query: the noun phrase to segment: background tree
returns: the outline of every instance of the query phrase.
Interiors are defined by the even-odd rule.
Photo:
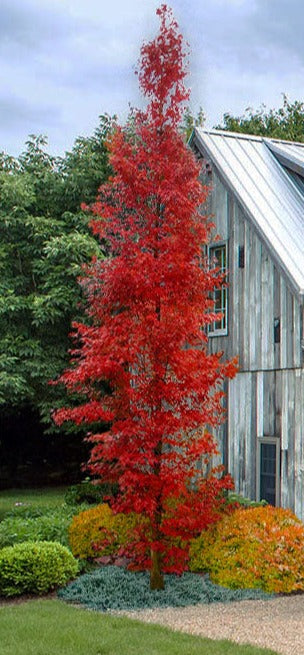
[[[249,107],[242,116],[236,117],[229,113],[225,113],[223,117],[223,125],[216,125],[216,129],[235,132],[245,133],[287,140],[302,142],[304,141],[304,102],[295,100],[292,104],[286,95],[283,95],[283,105],[277,109],[273,109],[267,110],[264,104],[257,111]]]
[[[71,152],[67,152],[64,157],[60,162],[60,170],[63,180],[62,207],[63,211],[79,212],[81,203],[90,203],[94,201],[96,197],[98,189],[103,182],[107,180],[111,172],[108,157],[108,151],[106,145],[108,137],[112,130],[117,117],[104,114],[99,117],[99,124],[91,137],[78,137]]]
[[[24,478],[25,469],[33,468],[32,475],[38,481],[45,478],[46,468],[42,461],[47,460],[55,438],[43,439],[43,421],[50,426],[50,410],[63,402],[64,390],[49,386],[49,380],[59,375],[68,363],[69,332],[72,317],[84,317],[80,306],[81,294],[77,279],[81,272],[83,263],[90,261],[93,255],[101,257],[101,250],[88,227],[88,216],[79,208],[82,200],[93,201],[101,182],[108,178],[110,170],[105,142],[112,127],[112,118],[104,116],[92,137],[77,139],[74,148],[62,158],[54,158],[47,153],[45,137],[31,135],[22,154],[16,159],[2,153],[0,157],[0,389],[1,464],[2,485],[9,480],[11,484]],[[63,461],[56,448],[57,463]],[[75,440],[70,442],[70,447],[75,451]],[[75,458],[70,456],[67,465]],[[63,453],[66,444],[62,443]],[[82,445],[81,452],[86,456]]]
[[[194,128],[197,127],[204,127],[205,122],[206,120],[206,116],[201,106],[200,107],[196,115],[192,113],[190,107],[186,107],[182,117],[182,121],[180,129],[184,135],[187,142],[188,141]]]
[[[138,82],[149,103],[146,111],[135,113],[132,131],[118,127],[111,138],[109,147],[114,176],[102,187],[99,199],[93,206],[92,231],[109,244],[110,257],[89,267],[83,285],[88,298],[88,312],[92,325],[75,323],[77,345],[74,352],[74,366],[61,377],[70,391],[85,394],[87,400],[75,408],[59,410],[56,415],[57,424],[67,420],[90,425],[99,421],[107,421],[110,427],[106,433],[95,432],[90,438],[93,445],[90,462],[91,473],[102,479],[119,480],[120,493],[113,506],[116,511],[134,511],[145,516],[146,522],[137,544],[145,563],[151,567],[151,588],[163,588],[163,570],[181,571],[185,565],[186,542],[215,518],[221,489],[231,483],[229,477],[202,476],[200,467],[217,449],[207,426],[216,426],[222,417],[220,384],[225,376],[234,374],[234,363],[222,363],[219,355],[207,354],[205,326],[212,320],[210,293],[222,282],[217,269],[210,270],[201,250],[208,240],[209,223],[197,210],[208,194],[198,180],[199,168],[179,132],[184,102],[189,96],[183,82],[185,77],[183,41],[170,11],[163,5],[157,12],[160,17],[160,32],[152,42],[142,45]],[[108,380],[108,394],[102,385]]]

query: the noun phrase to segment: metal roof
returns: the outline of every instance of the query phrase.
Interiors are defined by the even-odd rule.
[[[191,141],[212,160],[228,186],[232,189],[246,213],[251,219],[260,235],[287,276],[298,294],[304,294],[304,195],[301,185],[297,184],[281,162],[279,154],[299,166],[297,173],[301,169],[304,176],[304,144],[268,139],[250,135],[220,131],[207,131],[196,127]]]
[[[304,143],[298,143],[274,140],[275,139],[264,139],[266,144],[274,154],[282,165],[295,172],[300,175],[304,176]]]

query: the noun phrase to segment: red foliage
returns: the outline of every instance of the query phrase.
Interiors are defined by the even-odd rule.
[[[178,129],[188,92],[183,85],[185,52],[181,35],[169,9],[164,4],[157,12],[160,18],[160,31],[155,40],[142,46],[139,79],[141,89],[149,101],[146,111],[135,111],[132,124],[125,128],[117,127],[109,143],[110,161],[115,174],[100,190],[100,195],[93,207],[92,229],[109,247],[110,255],[106,260],[92,262],[82,283],[87,294],[90,325],[74,325],[79,346],[74,352],[74,366],[63,375],[62,380],[72,392],[79,391],[87,396],[87,402],[74,409],[60,410],[55,417],[58,423],[68,420],[87,423],[106,421],[110,426],[107,432],[89,436],[93,445],[89,469],[97,478],[118,480],[121,492],[114,505],[116,511],[145,513],[151,527],[142,538],[143,548],[148,541],[152,551],[164,553],[168,538],[180,536],[186,541],[216,518],[220,489],[232,486],[228,475],[219,479],[211,473],[206,480],[199,473],[199,462],[216,452],[216,446],[207,426],[211,428],[220,423],[223,417],[221,383],[225,376],[233,377],[236,362],[221,362],[220,354],[208,354],[206,325],[213,320],[211,292],[222,283],[215,268],[211,271],[203,254],[210,230],[210,223],[198,211],[209,191],[198,181],[199,167],[180,135]],[[101,390],[104,380],[110,387],[106,396]],[[180,569],[177,558],[171,568]],[[179,555],[177,546],[170,560]],[[195,493],[190,489],[195,479]]]

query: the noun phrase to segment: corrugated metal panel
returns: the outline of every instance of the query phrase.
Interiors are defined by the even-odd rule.
[[[288,276],[296,291],[300,294],[304,294],[304,196],[298,186],[296,185],[262,138],[234,133],[215,131],[208,132],[196,127],[194,139],[198,146],[203,148],[213,161],[230,188],[234,191],[245,211],[250,215],[258,231]],[[302,152],[302,146],[294,146]]]

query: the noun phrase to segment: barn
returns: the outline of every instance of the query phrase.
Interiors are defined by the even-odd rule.
[[[197,127],[192,134],[190,144],[202,165],[201,179],[204,184],[210,184],[211,190],[206,209],[213,214],[214,229],[209,249],[210,258],[215,258],[223,271],[228,271],[228,286],[215,292],[214,307],[220,318],[209,327],[209,346],[212,352],[223,351],[225,357],[239,356],[239,371],[236,377],[227,384],[227,420],[219,435],[223,462],[234,478],[236,491],[252,499],[265,499],[272,504],[291,508],[303,521],[304,517],[304,316],[304,144],[221,131],[207,131]]]

